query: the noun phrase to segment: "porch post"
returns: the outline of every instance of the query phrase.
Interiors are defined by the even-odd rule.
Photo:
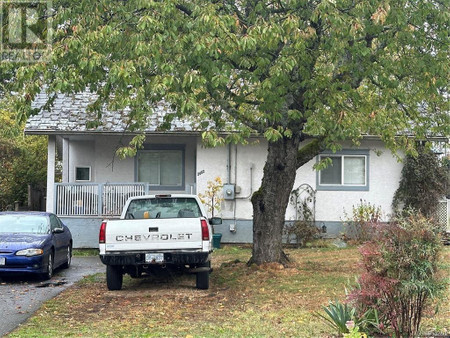
[[[47,175],[47,187],[46,212],[54,212],[55,186],[55,169],[56,147],[56,135],[48,135],[48,152]]]
[[[62,172],[62,182],[64,183],[68,183],[69,181],[69,139],[67,138],[63,138],[62,141],[62,161],[63,165]]]

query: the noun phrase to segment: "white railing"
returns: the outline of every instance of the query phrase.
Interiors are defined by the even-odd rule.
[[[149,184],[145,183],[56,183],[55,195],[55,206],[56,214],[60,216],[119,216],[126,201],[130,197],[148,194],[150,190]],[[189,185],[185,188],[187,193],[195,193],[195,185]]]
[[[56,214],[68,216],[77,215],[98,215],[99,191],[99,185],[95,184],[72,184],[68,185],[62,184],[56,184]]]
[[[102,197],[103,201],[102,206],[102,215],[120,215],[123,207],[126,201],[129,197],[145,195],[147,190],[145,184],[116,184],[112,185],[108,184],[103,186],[102,193]]]

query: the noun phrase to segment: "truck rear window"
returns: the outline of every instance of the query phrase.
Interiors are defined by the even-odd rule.
[[[132,200],[129,205],[126,213],[125,218],[130,219],[152,219],[159,218],[163,219],[172,218],[197,218],[202,216],[201,212],[196,200],[193,198],[171,198],[163,197],[165,198],[143,199]]]

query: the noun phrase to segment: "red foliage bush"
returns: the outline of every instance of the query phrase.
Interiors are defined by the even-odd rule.
[[[380,223],[376,222],[368,224],[373,230],[373,238],[363,245],[360,250],[362,257],[361,263],[364,271],[358,281],[358,286],[350,293],[349,298],[355,305],[360,316],[370,310],[376,310],[382,327],[376,328],[379,332],[386,327],[390,327],[396,336],[414,336],[418,334],[423,311],[428,303],[429,299],[439,293],[445,285],[437,276],[437,263],[441,246],[439,235],[439,228],[431,221],[419,214],[410,214],[405,217],[399,217],[389,223]]]

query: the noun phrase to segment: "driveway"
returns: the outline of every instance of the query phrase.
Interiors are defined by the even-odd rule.
[[[72,263],[70,269],[60,269],[56,270],[51,280],[47,281],[42,281],[33,277],[25,277],[0,279],[0,338],[14,329],[28,318],[46,301],[54,297],[67,288],[85,276],[95,274],[101,272],[105,272],[105,267],[98,257],[73,257]]]

